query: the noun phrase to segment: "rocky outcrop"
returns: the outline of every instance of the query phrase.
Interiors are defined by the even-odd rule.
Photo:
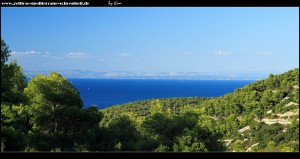
[[[238,130],[239,133],[241,133],[247,130],[250,130],[250,126],[247,126],[243,128]]]

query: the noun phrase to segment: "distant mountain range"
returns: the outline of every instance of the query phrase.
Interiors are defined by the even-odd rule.
[[[139,72],[139,73],[124,71],[101,72],[88,71],[86,70],[62,70],[60,71],[55,71],[58,72],[68,78],[87,78],[110,79],[177,79],[200,80],[257,80],[262,79],[268,77],[269,73],[255,73],[251,72],[237,73],[220,73],[198,72],[165,72],[153,73]],[[24,70],[25,74],[26,74],[27,78],[30,78],[37,74],[48,74],[52,71],[50,70],[38,71],[28,71]]]

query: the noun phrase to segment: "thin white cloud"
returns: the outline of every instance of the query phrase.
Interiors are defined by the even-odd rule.
[[[154,55],[159,55],[161,53],[153,52],[155,53],[150,53]]]
[[[13,51],[9,53],[13,56],[19,56],[17,57],[24,56],[38,55],[42,53],[37,51],[31,50],[33,51],[24,51],[18,52],[20,51]]]
[[[97,61],[104,62],[106,60],[104,59],[97,59]]]
[[[120,62],[120,59],[115,59],[111,62]]]
[[[257,54],[263,56],[267,56],[271,55],[271,53],[267,51],[260,51],[262,52],[258,52]]]
[[[46,52],[41,56],[44,57],[49,57],[51,53],[50,52]]]
[[[131,56],[131,54],[127,53],[121,53],[120,56],[125,57]]]
[[[78,52],[71,52],[67,54],[67,57],[77,59],[84,59],[89,58],[89,54],[88,53]]]
[[[24,57],[30,57],[34,56],[36,58],[46,58],[57,59],[61,59],[62,57],[57,56],[53,56],[50,52],[46,51],[47,52],[42,52],[31,50],[33,51],[13,51],[9,53],[13,56],[12,57],[18,58],[22,57],[26,58]]]
[[[193,53],[187,52],[182,52],[179,54],[184,55],[191,55]]]
[[[228,56],[232,54],[232,53],[228,51],[224,51],[220,50],[214,53],[216,55],[224,56]]]
[[[61,59],[62,59],[62,57],[54,56],[55,57],[51,57],[51,58],[56,60]]]
[[[99,58],[101,59],[96,59],[96,61],[105,62],[112,63],[116,63],[122,61],[119,59],[103,59]]]

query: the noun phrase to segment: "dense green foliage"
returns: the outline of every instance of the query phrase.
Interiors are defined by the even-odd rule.
[[[219,133],[226,146],[226,151],[281,151],[288,150],[299,151],[299,121],[298,117],[299,113],[299,70],[298,68],[279,75],[270,75],[269,78],[255,82],[242,88],[237,89],[232,93],[227,94],[218,98],[171,98],[140,101],[112,107],[102,110],[104,117],[101,122],[102,126],[120,114],[132,113],[141,121],[148,122],[152,120],[151,114],[153,108],[159,108],[162,110],[156,112],[164,114],[164,117],[167,111],[179,117],[187,111],[197,112],[198,122],[202,124],[202,129],[206,126],[211,128],[209,133],[214,131]],[[156,131],[162,134],[172,125],[172,121],[161,118],[155,124],[157,129],[160,127],[165,129]],[[174,140],[175,149],[170,149],[171,146],[162,144],[157,147],[159,151],[176,151],[179,146]],[[181,145],[188,142],[194,138],[182,137]],[[185,149],[181,148],[180,151],[191,150],[193,144],[189,144],[190,146]],[[180,129],[185,129],[178,125],[176,126]],[[221,148],[215,150],[223,151]],[[184,125],[188,125],[186,122]],[[242,128],[245,128],[244,132]]]
[[[270,75],[269,78],[255,82],[242,88],[236,89],[233,93],[227,94],[218,98],[175,98],[157,99],[141,101],[115,106],[102,110],[104,116],[100,125],[105,125],[113,120],[122,114],[129,114],[135,118],[135,121],[140,123],[144,126],[143,130],[148,130],[142,134],[145,136],[150,133],[150,138],[158,138],[159,143],[146,141],[155,144],[151,146],[156,146],[155,151],[193,151],[195,146],[193,143],[198,137],[188,135],[187,129],[195,131],[195,127],[187,127],[196,122],[202,129],[207,130],[206,134],[217,132],[220,138],[226,146],[226,151],[299,151],[299,70],[298,68],[279,75]],[[187,118],[179,122],[187,111],[189,111],[197,114],[194,121]],[[206,145],[196,151],[205,151],[209,144],[200,142],[197,146]],[[210,151],[223,151],[222,147],[218,147],[215,143],[213,149],[207,149]],[[164,136],[164,134],[176,134],[169,138]],[[172,126],[182,131],[177,132]],[[183,145],[189,145],[185,149]],[[145,148],[142,150],[154,150]],[[198,131],[197,135],[202,134]],[[156,112],[154,116],[151,113]],[[176,119],[175,121],[170,119]]]
[[[294,69],[279,75],[271,75],[266,79],[255,82],[242,88],[237,89],[233,92],[217,98],[202,98],[198,97],[182,98],[168,98],[139,101],[126,104],[113,106],[99,111],[93,106],[83,109],[80,94],[74,86],[65,78],[56,72],[52,72],[48,75],[38,74],[27,82],[20,66],[15,61],[7,63],[10,50],[1,38],[1,151],[152,151],[161,152],[165,151],[186,152],[201,151],[205,152],[214,151],[233,151],[237,152],[252,151],[282,151],[286,152],[299,151],[299,68]]]
[[[102,116],[101,112],[98,111],[96,107],[91,107],[83,109],[81,100],[79,93],[74,86],[58,73],[52,72],[49,76],[41,75],[36,75],[27,83],[21,67],[15,61],[7,64],[7,59],[9,55],[8,47],[1,38],[1,151],[77,151],[89,150],[92,146],[91,144],[100,128],[98,126]]]

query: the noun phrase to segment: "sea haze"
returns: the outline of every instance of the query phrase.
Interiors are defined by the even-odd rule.
[[[172,80],[150,79],[68,79],[77,89],[80,93],[80,95],[84,102],[84,108],[93,105],[97,105],[97,109],[102,109],[113,105],[120,104],[142,100],[157,98],[184,97],[216,97],[221,96],[227,93],[232,93],[235,89],[240,88],[246,85],[254,82],[254,80]]]

